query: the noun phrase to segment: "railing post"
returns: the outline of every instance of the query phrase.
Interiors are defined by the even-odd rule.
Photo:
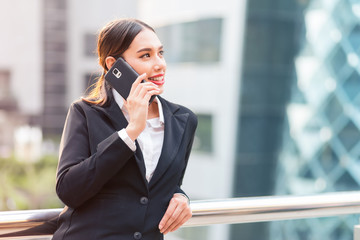
[[[353,240],[360,240],[360,225],[355,225],[354,228],[354,236]]]

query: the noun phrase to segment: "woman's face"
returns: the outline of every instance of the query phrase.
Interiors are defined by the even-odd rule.
[[[150,30],[145,28],[136,36],[132,42],[127,50],[123,53],[123,57],[134,69],[139,74],[147,73],[145,81],[153,82],[155,84],[160,88],[160,95],[164,89],[165,78],[166,64],[165,60],[163,56],[163,47],[160,41],[157,36],[154,32]]]

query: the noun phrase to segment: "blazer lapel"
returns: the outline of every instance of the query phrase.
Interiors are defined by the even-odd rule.
[[[118,131],[124,128],[128,125],[128,123],[123,113],[117,103],[112,99],[104,106],[100,106],[94,105],[92,107],[102,112],[109,118],[116,130],[117,131]],[[137,141],[135,141],[136,146],[135,157],[138,166],[141,173],[143,179],[147,186],[146,173],[144,159],[142,154],[141,149]]]
[[[179,108],[177,107],[171,106],[161,98],[159,97],[161,101],[163,108],[165,123],[164,134],[164,138],[162,150],[158,163],[153,176],[150,181],[150,187],[156,183],[166,171],[174,159],[181,143],[183,135],[189,114],[188,113],[182,114],[176,114]]]

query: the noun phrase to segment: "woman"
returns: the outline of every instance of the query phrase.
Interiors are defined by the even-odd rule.
[[[103,73],[93,90],[87,97],[72,104],[67,117],[61,142],[56,189],[58,196],[67,205],[58,220],[58,228],[53,237],[54,240],[63,239],[85,240],[98,239],[163,239],[163,234],[176,230],[192,216],[188,198],[180,188],[191,149],[197,122],[196,116],[187,108],[172,103],[158,96],[149,106],[149,100],[152,95],[160,95],[164,90],[166,65],[163,55],[163,46],[152,28],[139,20],[131,19],[121,19],[109,23],[100,31],[98,39],[98,50],[99,62],[103,69]],[[118,57],[123,57],[140,75],[133,84],[128,98],[124,99],[104,81],[104,76]]]

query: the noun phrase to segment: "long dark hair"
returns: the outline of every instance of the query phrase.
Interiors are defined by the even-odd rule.
[[[98,35],[97,48],[99,64],[103,69],[102,73],[87,96],[83,100],[90,103],[100,105],[104,105],[108,98],[105,87],[105,81],[104,76],[108,70],[105,61],[107,57],[111,56],[116,59],[122,55],[129,47],[135,37],[145,28],[149,29],[155,32],[154,29],[145,23],[137,19],[131,19],[128,18],[124,19],[120,19],[112,21],[105,25],[100,31]]]

